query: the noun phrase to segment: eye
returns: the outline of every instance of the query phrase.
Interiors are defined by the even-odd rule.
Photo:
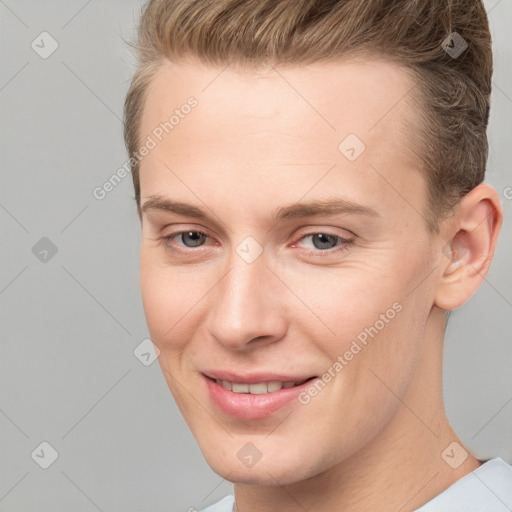
[[[303,247],[307,249],[305,253],[315,256],[326,256],[348,248],[348,246],[354,241],[340,236],[322,232],[318,232],[316,233],[310,233],[302,236],[297,244],[302,244]]]
[[[331,249],[336,246],[338,241],[341,237],[324,233],[317,233],[313,234],[306,235],[300,240],[310,239],[312,244],[314,248],[319,249]]]
[[[190,247],[196,247],[202,245],[207,237],[207,235],[201,232],[197,231],[186,231],[188,232],[183,232],[178,235],[181,239],[185,246]]]
[[[202,246],[205,242],[208,237],[205,233],[197,230],[190,230],[186,231],[181,231],[168,236],[163,237],[164,241],[167,246],[172,246],[171,242],[178,239],[183,247],[192,248]]]
[[[306,254],[319,257],[331,255],[347,248],[354,240],[346,238],[339,235],[323,232],[316,232],[303,235],[294,246],[302,246],[305,250]],[[197,230],[182,230],[163,237],[162,240],[166,248],[171,251],[186,251],[190,249],[198,248],[206,244],[210,237],[204,232]]]

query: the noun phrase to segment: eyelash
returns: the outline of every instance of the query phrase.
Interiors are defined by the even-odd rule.
[[[349,239],[330,233],[321,231],[319,232],[314,232],[305,234],[298,240],[302,242],[305,238],[320,234],[328,236],[334,238],[335,241],[339,243],[330,249],[306,249],[305,252],[308,255],[321,258],[330,256],[337,253],[347,250],[354,240]]]
[[[316,232],[306,233],[300,237],[299,242],[304,240],[305,238],[320,234],[326,235],[330,237],[333,237],[338,244],[329,249],[308,249],[304,252],[309,256],[323,258],[348,249],[348,248],[355,240],[346,238],[331,233],[320,231]],[[208,234],[200,230],[195,229],[189,230],[179,231],[170,235],[161,238],[161,239],[167,250],[178,253],[188,252],[188,249],[193,250],[195,249],[191,247],[185,249],[178,249],[171,245],[171,241],[183,234],[186,234],[191,232],[203,235],[208,238],[212,238]],[[198,246],[199,249],[204,246]]]

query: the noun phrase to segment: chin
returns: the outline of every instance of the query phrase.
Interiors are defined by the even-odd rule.
[[[291,456],[287,457],[283,450],[275,451],[267,456],[262,455],[258,461],[251,465],[250,460],[246,466],[243,461],[243,452],[239,459],[237,455],[239,451],[225,446],[223,451],[214,445],[206,449],[202,448],[205,459],[210,468],[221,477],[233,483],[270,486],[294,484],[314,476],[322,470],[315,472],[313,460],[308,463],[302,458]]]
[[[211,463],[207,460],[209,465],[213,471],[223,478],[235,484],[241,484],[267,486],[287,485],[295,483],[304,479],[297,471],[297,466],[293,467],[276,469],[275,464],[269,464],[268,468],[259,463],[258,465],[252,468],[240,468],[240,465],[229,465],[224,462],[219,461],[219,464]]]

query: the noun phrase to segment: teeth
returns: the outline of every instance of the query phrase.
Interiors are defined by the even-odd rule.
[[[232,391],[236,393],[249,393],[249,385],[247,384],[243,384],[233,383],[232,386]]]
[[[267,384],[268,392],[272,392],[280,390],[283,386],[284,385],[280,382],[276,381],[272,381]]]
[[[232,384],[228,381],[222,381],[222,383],[221,383],[223,387],[229,390],[232,390]]]
[[[250,394],[263,394],[268,393],[267,383],[258,383],[256,384],[252,384],[248,386]]]
[[[283,388],[286,389],[290,388],[302,383],[304,381],[296,382],[285,382],[273,381],[266,383],[245,384],[243,383],[233,383],[228,381],[216,379],[216,383],[223,386],[224,388],[236,393],[261,394],[271,393],[279,390]]]

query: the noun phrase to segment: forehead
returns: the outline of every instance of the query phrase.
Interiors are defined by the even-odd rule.
[[[190,61],[179,63],[166,62],[150,84],[141,123],[141,142],[149,136],[156,140],[156,146],[142,162],[140,174],[142,197],[160,193],[163,182],[171,188],[175,180],[163,165],[185,172],[190,183],[199,188],[202,182],[210,191],[222,181],[228,189],[233,177],[241,178],[236,182],[256,195],[255,186],[261,188],[262,178],[268,182],[267,198],[272,192],[272,186],[290,186],[290,180],[312,184],[334,164],[340,171],[324,180],[324,190],[343,184],[353,197],[371,191],[382,191],[384,182],[391,180],[403,192],[415,187],[424,188],[416,154],[412,149],[411,127],[416,123],[416,110],[414,106],[415,83],[411,75],[401,66],[381,60],[352,60],[303,66],[278,66],[255,70],[244,68],[212,67]],[[390,195],[389,190],[378,200],[397,201],[396,191]],[[196,106],[183,108],[193,98]]]
[[[352,59],[298,66],[270,66],[256,70],[242,67],[212,67],[190,60],[179,63],[165,62],[150,84],[142,120],[143,132],[147,131],[169,117],[174,108],[178,108],[192,95],[199,101],[203,128],[207,131],[210,127],[207,122],[215,123],[217,128],[233,127],[237,121],[252,122],[255,128],[271,124],[277,127],[295,128],[294,132],[309,136],[317,134],[318,138],[337,138],[345,132],[357,132],[369,142],[371,138],[388,131],[391,126],[398,132],[413,112],[411,99],[414,94],[415,82],[411,73],[405,68],[394,63],[378,59]],[[196,131],[196,135],[208,140],[207,133],[200,133]]]

